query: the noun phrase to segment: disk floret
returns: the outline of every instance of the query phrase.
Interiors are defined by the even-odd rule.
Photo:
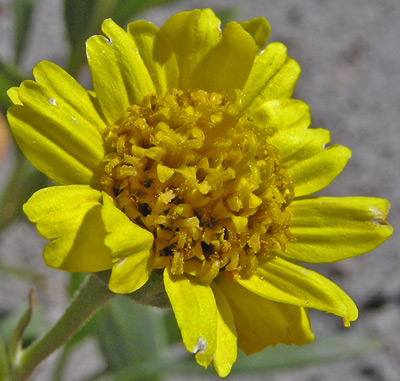
[[[161,98],[151,95],[140,105],[131,105],[126,120],[108,127],[104,133],[109,150],[105,158],[105,174],[102,179],[106,192],[114,198],[118,207],[135,223],[152,232],[154,236],[154,268],[169,267],[173,275],[190,274],[195,276],[203,283],[209,283],[217,276],[223,274],[231,277],[248,276],[257,269],[260,258],[271,256],[274,250],[285,250],[290,236],[289,228],[290,214],[287,207],[295,195],[287,172],[279,165],[280,152],[267,142],[272,133],[268,128],[257,126],[241,109],[241,93],[237,94],[236,101],[230,102],[224,95],[198,90],[183,91],[175,90]]]

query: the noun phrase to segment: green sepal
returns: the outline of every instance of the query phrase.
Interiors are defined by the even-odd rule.
[[[157,270],[153,270],[150,277],[144,286],[132,293],[124,294],[129,298],[141,304],[154,307],[163,308],[170,308],[171,306],[167,295],[164,287],[162,271]],[[103,271],[95,274],[104,284],[108,285],[109,279],[110,279],[111,271]]]

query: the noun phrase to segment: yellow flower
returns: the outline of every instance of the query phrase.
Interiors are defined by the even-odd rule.
[[[204,367],[212,362],[220,376],[226,376],[235,362],[238,346],[248,355],[278,343],[304,345],[313,340],[307,309],[312,308],[341,316],[346,326],[357,318],[357,308],[351,299],[331,281],[296,262],[324,263],[338,261],[371,251],[391,235],[392,229],[385,221],[390,203],[379,198],[357,197],[330,198],[308,196],[329,185],[345,166],[351,154],[349,149],[336,145],[325,148],[330,139],[328,130],[310,128],[310,113],[306,103],[290,98],[301,70],[296,62],[287,56],[286,47],[279,43],[266,44],[271,28],[263,17],[240,23],[230,22],[221,33],[220,22],[210,9],[177,13],[159,29],[146,21],[135,21],[124,31],[111,20],[105,20],[102,26],[103,36],[94,36],[87,41],[87,55],[94,91],[86,90],[64,71],[50,62],[41,62],[33,70],[35,81],[24,81],[19,88],[10,88],[9,95],[15,105],[9,109],[8,119],[17,143],[34,166],[61,185],[40,190],[24,205],[24,211],[43,237],[52,240],[44,249],[44,260],[48,266],[68,271],[96,272],[111,269],[109,288],[116,293],[132,293],[144,286],[152,273],[163,277],[164,286],[181,331],[184,345]]]

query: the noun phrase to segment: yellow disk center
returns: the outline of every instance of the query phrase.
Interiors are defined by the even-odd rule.
[[[122,123],[108,127],[104,135],[110,151],[106,157],[105,174],[102,179],[106,192],[115,199],[118,207],[135,223],[152,232],[154,236],[154,268],[169,267],[174,275],[186,273],[194,275],[203,283],[208,283],[221,273],[230,276],[248,276],[257,269],[259,258],[267,256],[273,250],[285,250],[290,237],[289,228],[290,214],[287,207],[293,197],[293,190],[287,173],[279,164],[279,150],[266,142],[271,133],[267,129],[256,126],[241,110],[239,93],[236,101],[231,103],[222,95],[199,90],[186,92],[175,90],[161,98],[150,96],[140,105],[134,105],[129,108],[129,115]]]

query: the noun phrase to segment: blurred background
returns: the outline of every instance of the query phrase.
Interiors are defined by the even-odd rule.
[[[149,20],[159,26],[176,11],[212,7],[224,23],[233,20],[241,21],[260,16],[267,17],[272,27],[270,41],[280,41],[287,45],[289,54],[299,62],[303,71],[294,96],[310,104],[314,126],[330,129],[333,143],[339,143],[352,148],[353,156],[344,172],[320,194],[334,196],[373,196],[390,199],[392,206],[388,221],[396,228],[392,238],[372,253],[347,261],[314,268],[334,281],[353,297],[360,310],[359,319],[348,329],[343,329],[341,319],[318,312],[310,313],[317,341],[310,346],[299,348],[280,346],[250,357],[241,355],[228,379],[241,380],[251,374],[254,380],[353,380],[398,381],[400,372],[400,253],[399,247],[400,155],[400,3],[396,0],[302,0],[245,0],[148,0],[0,0],[0,109],[3,116],[9,103],[5,90],[31,77],[32,67],[39,61],[50,60],[67,69],[86,86],[91,86],[85,62],[84,41],[91,35],[99,32],[99,22],[109,16],[122,25],[137,18]],[[33,376],[33,380],[106,380],[123,379],[155,380],[218,379],[213,369],[203,370],[183,349],[173,316],[170,312],[150,309],[116,298],[65,348],[53,355],[40,366]],[[25,338],[26,345],[57,320],[83,276],[74,276],[47,268],[43,263],[41,253],[45,243],[20,213],[21,205],[36,189],[48,185],[48,181],[27,163],[12,143],[6,123],[0,114],[0,335],[6,343],[17,319],[24,310],[29,289],[34,285],[37,290],[39,306]]]

